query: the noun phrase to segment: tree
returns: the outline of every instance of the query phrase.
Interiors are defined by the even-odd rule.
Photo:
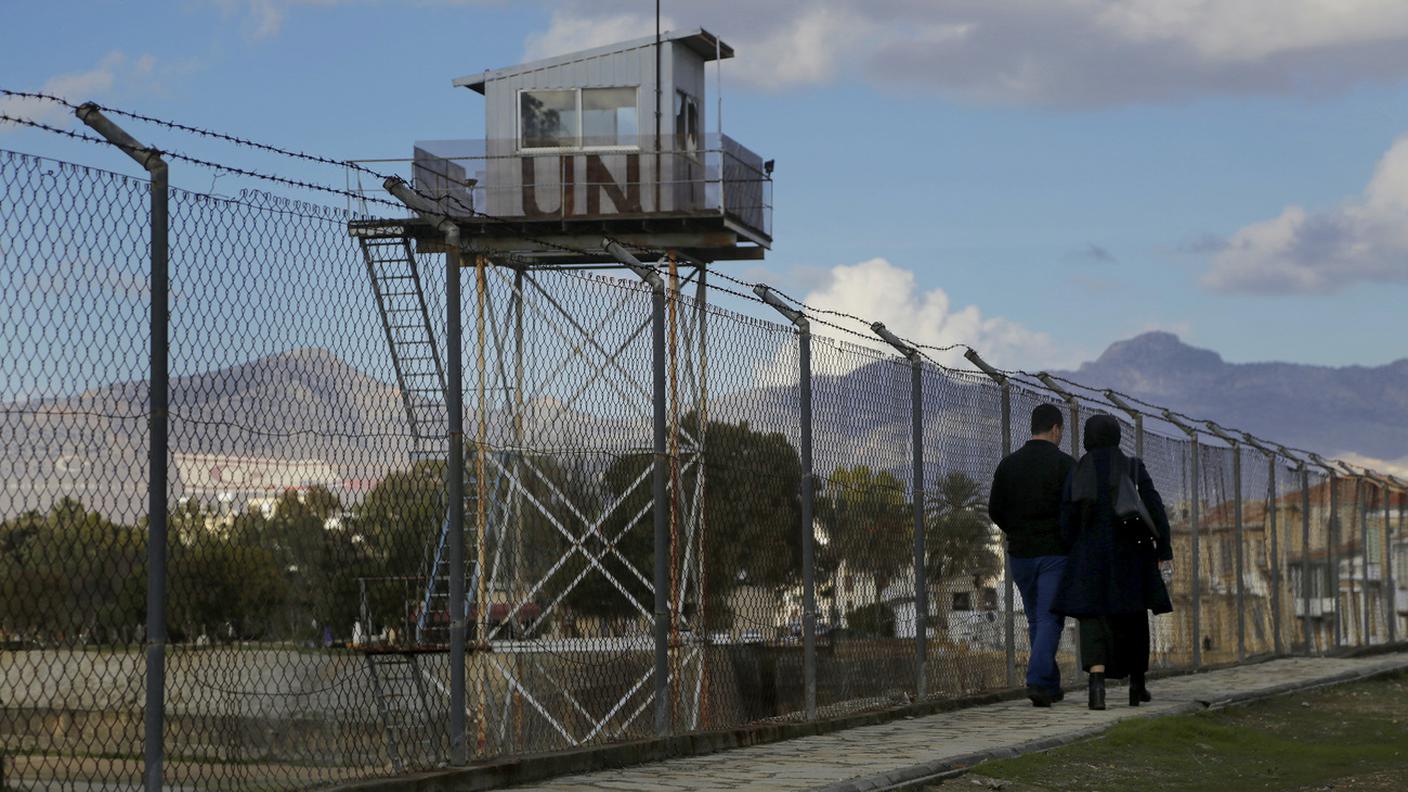
[[[996,575],[1000,567],[1000,558],[995,550],[991,525],[986,513],[986,494],[978,483],[963,472],[953,471],[942,477],[926,497],[925,508],[926,575],[931,593],[942,593],[949,581],[962,577],[987,578]],[[949,604],[944,597],[939,596],[940,611],[945,621]]]
[[[893,577],[900,575],[912,564],[913,552],[912,508],[906,496],[905,485],[888,471],[874,471],[866,465],[838,468],[827,481],[826,496],[819,501],[818,513],[828,530],[830,541],[826,553],[834,567],[844,563],[849,573],[867,575],[874,579],[877,592],[883,592]]]
[[[684,542],[684,515],[703,512],[703,583],[707,602],[705,628],[725,626],[731,617],[726,606],[729,594],[743,584],[775,591],[800,579],[801,534],[800,515],[801,464],[797,452],[782,434],[757,432],[746,423],[708,422],[701,433],[698,413],[689,412],[680,423],[681,433],[702,442],[702,452],[694,459],[682,458],[678,499],[684,513],[678,516],[680,540]],[[570,602],[575,611],[610,618],[628,618],[642,613],[630,601],[635,598],[649,612],[652,599],[654,548],[652,498],[652,455],[639,453],[617,457],[602,474],[602,491],[608,505],[614,496],[625,493],[597,531],[591,533],[582,546],[600,566],[586,571],[584,561],[573,568],[586,574]],[[686,614],[700,610],[691,590],[678,594]],[[681,547],[671,560],[682,565],[686,548]],[[703,503],[695,503],[702,473]]]
[[[45,640],[117,642],[131,640],[133,627],[143,621],[145,581],[145,532],[110,521],[74,499],[65,497],[56,502],[47,513],[31,511],[0,524],[0,619],[0,628]]]

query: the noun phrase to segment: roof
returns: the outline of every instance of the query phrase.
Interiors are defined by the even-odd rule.
[[[646,37],[533,61],[517,65],[455,78],[451,83],[457,87],[463,86],[482,94],[487,82],[525,73],[601,57],[653,45],[657,39],[652,35]],[[662,32],[660,36],[661,42],[678,42],[702,56],[706,62],[714,60],[717,54],[721,59],[733,58],[734,54],[732,47],[721,41],[716,36],[701,28],[691,30]]]

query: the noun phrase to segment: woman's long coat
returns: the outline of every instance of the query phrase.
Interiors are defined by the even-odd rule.
[[[1165,507],[1142,461],[1137,458],[1128,458],[1130,472],[1155,524],[1157,539],[1142,530],[1118,527],[1109,486],[1096,486],[1097,497],[1092,508],[1085,509],[1071,498],[1075,470],[1066,482],[1061,513],[1062,534],[1068,548],[1067,563],[1051,611],[1059,615],[1075,617],[1135,613],[1148,609],[1156,614],[1171,612],[1172,604],[1158,568],[1158,561],[1172,559],[1169,524]],[[1111,468],[1118,463],[1119,449],[1099,448],[1088,453],[1095,465],[1097,482],[1109,482]]]

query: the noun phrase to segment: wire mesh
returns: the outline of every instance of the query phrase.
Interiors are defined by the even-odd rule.
[[[1030,653],[1030,605],[1008,591],[1007,551],[985,510],[989,487],[1005,447],[1020,448],[1034,406],[1057,403],[1070,420],[1110,409],[1082,391],[1077,411],[1026,376],[1007,386],[1010,423],[1003,437],[1004,387],[990,378],[823,335],[812,338],[815,518],[801,525],[800,338],[796,330],[711,305],[708,268],[687,262],[664,266],[665,453],[655,454],[651,289],[636,282],[573,270],[528,268],[493,252],[463,259],[461,299],[448,305],[446,247],[345,211],[252,190],[226,197],[174,189],[171,199],[171,390],[165,782],[176,788],[302,789],[430,769],[450,762],[450,713],[463,710],[471,760],[517,757],[652,737],[657,695],[668,696],[668,732],[686,733],[805,718],[801,537],[815,544],[817,714],[828,717],[915,701],[956,697],[1019,684]],[[5,447],[0,495],[0,749],[9,783],[54,789],[135,788],[142,780],[147,500],[148,182],[96,170],[0,151],[0,359]],[[1408,575],[1403,503],[1345,477],[1290,469],[1253,450],[1194,443],[1172,423],[1148,418],[1141,453],[1173,523],[1173,613],[1151,620],[1154,668],[1190,669],[1196,644],[1209,664],[1276,651],[1312,651],[1386,640],[1391,617],[1400,636]],[[451,567],[447,472],[449,360],[464,363],[465,567]],[[465,582],[465,701],[452,701],[451,579]],[[1077,678],[1076,623],[1068,619],[1057,658],[1067,681]],[[666,477],[665,543],[654,541],[656,467]],[[666,679],[654,674],[656,618],[665,618]],[[464,318],[463,346],[448,348],[446,311]],[[1139,446],[1133,422],[1120,414],[1127,453]],[[914,466],[914,420],[919,419],[923,466]],[[916,564],[916,510],[926,553]]]

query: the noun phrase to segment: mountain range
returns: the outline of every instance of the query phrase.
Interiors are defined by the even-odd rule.
[[[1316,451],[1329,456],[1356,456],[1382,460],[1408,459],[1408,358],[1377,367],[1355,366],[1335,367],[1286,363],[1228,363],[1215,351],[1193,347],[1167,332],[1152,332],[1113,344],[1098,358],[1062,375],[1099,388],[1111,388],[1192,416],[1205,419],[1289,446]]]
[[[210,495],[234,478],[287,482],[303,477],[331,483],[351,499],[392,470],[404,467],[418,447],[409,435],[399,390],[323,349],[304,347],[231,366],[174,378],[171,391],[172,494]],[[1099,358],[1063,375],[1093,387],[1110,388],[1280,443],[1326,453],[1392,460],[1408,458],[1408,359],[1377,367],[1330,367],[1281,363],[1228,364],[1215,352],[1190,346],[1169,333],[1149,333],[1111,345]],[[145,510],[146,383],[128,381],[61,398],[0,405],[7,440],[0,454],[0,519],[26,509],[43,509],[65,494],[115,518],[132,521]],[[814,380],[816,467],[820,472],[858,463],[903,474],[908,465],[909,421],[908,374],[904,367],[879,360],[850,372]],[[596,401],[590,411],[546,394],[525,403],[523,434],[525,446],[616,452],[641,450],[649,443],[648,403]],[[946,467],[985,476],[996,455],[996,399],[982,379],[953,376],[941,394],[931,394],[926,409],[926,447],[936,448]],[[798,406],[795,383],[717,393],[710,401],[710,417],[796,437]],[[491,443],[510,444],[508,415],[501,407],[487,417],[496,430]]]

